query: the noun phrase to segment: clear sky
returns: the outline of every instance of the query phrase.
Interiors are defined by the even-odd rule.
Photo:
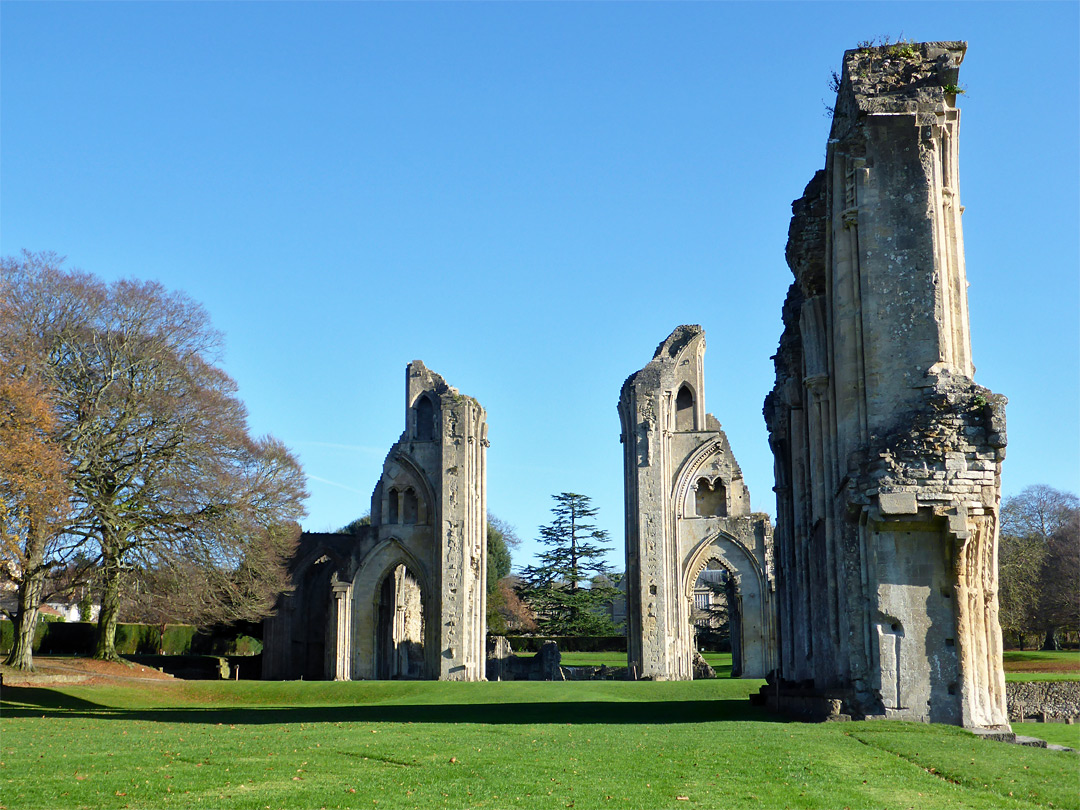
[[[297,452],[309,477],[308,530],[333,530],[366,512],[385,454],[403,428],[404,365],[416,357],[486,407],[490,422],[488,505],[529,541],[550,517],[551,493],[574,491],[592,496],[622,567],[622,472],[616,404],[621,384],[679,323],[699,323],[707,333],[705,406],[724,424],[758,510],[774,513],[771,458],[760,407],[772,383],[782,301],[792,277],[783,260],[791,204],[824,160],[830,76],[846,49],[877,36],[970,42],[962,73],[961,184],[976,380],[1010,399],[1006,495],[1036,482],[1078,491],[1080,336],[1078,118],[1080,31],[1077,2],[963,3],[30,3],[0,3],[0,251],[53,250],[101,278],[154,278],[201,301],[228,339],[224,367],[238,381],[255,433],[274,433]],[[536,546],[526,541],[515,562],[523,563]]]

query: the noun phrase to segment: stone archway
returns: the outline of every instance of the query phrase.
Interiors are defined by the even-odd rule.
[[[737,575],[722,562],[714,557],[709,559],[693,584],[691,614],[694,636],[694,648],[703,652],[702,640],[706,639],[711,644],[726,644],[732,655],[731,677],[740,677],[742,670],[741,596]]]
[[[378,597],[376,608],[375,668],[378,679],[423,679],[428,677],[425,653],[426,626],[424,605],[426,596],[419,581],[403,562],[388,570],[377,591]]]
[[[729,535],[719,532],[700,543],[689,556],[683,574],[683,591],[687,614],[687,626],[691,623],[695,587],[701,574],[712,564],[727,572],[728,585],[727,593],[733,661],[732,677],[764,677],[772,666],[772,629],[767,605],[768,595],[760,564],[745,546]]]

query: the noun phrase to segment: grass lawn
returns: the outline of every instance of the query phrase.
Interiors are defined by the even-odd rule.
[[[1016,734],[1039,738],[1045,740],[1050,743],[1080,749],[1080,725],[1074,724],[1070,725],[1062,723],[1039,723],[1035,722],[1015,723],[1011,724],[1013,730]]]
[[[0,703],[0,805],[9,808],[396,808],[419,807],[548,808],[787,807],[814,808],[1078,808],[1078,755],[983,741],[957,728],[890,722],[811,724],[789,723],[749,706],[746,697],[761,681],[718,679],[694,682],[447,683],[433,682],[157,682],[135,686],[4,687]]]
[[[1007,682],[1031,681],[1053,681],[1080,680],[1080,651],[1075,650],[1059,651],[1018,651],[1010,650],[1004,652],[1004,659],[1003,663]]]
[[[598,666],[623,667],[627,666],[627,654],[620,652],[562,652],[561,657],[561,663],[565,666]],[[703,657],[708,664],[713,667],[719,677],[730,677],[732,658],[732,653],[703,653]],[[520,657],[532,657],[534,653],[515,653]]]

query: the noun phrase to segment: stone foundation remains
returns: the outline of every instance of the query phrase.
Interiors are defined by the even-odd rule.
[[[371,523],[354,535],[305,533],[290,567],[293,589],[281,596],[274,614],[264,622],[263,678],[275,679],[404,679],[483,680],[485,667],[486,563],[486,412],[474,399],[462,395],[417,360],[406,367],[406,423],[404,432],[388,454],[371,500]]]
[[[703,405],[705,333],[699,326],[680,326],[658,347],[651,362],[624,382],[619,401],[624,460],[628,658],[632,676],[664,680],[691,680],[694,676],[694,628],[692,620],[696,582],[705,568],[719,568],[726,573],[733,657],[733,674],[761,678],[774,667],[775,626],[772,531],[767,515],[751,513],[749,493],[721,425]]]
[[[780,693],[794,686],[843,703],[843,713],[988,727],[1008,726],[997,598],[997,544],[1001,463],[1005,455],[1005,399],[973,383],[957,166],[959,114],[954,96],[965,43],[939,42],[863,48],[846,52],[824,169],[816,174],[794,205],[786,258],[795,277],[783,309],[784,330],[775,360],[776,384],[763,409],[775,458],[777,505],[776,547]]]

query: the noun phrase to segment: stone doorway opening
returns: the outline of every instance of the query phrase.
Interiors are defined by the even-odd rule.
[[[695,649],[700,652],[732,652],[732,677],[739,677],[743,668],[741,644],[741,603],[737,576],[717,559],[712,557],[701,571],[694,585],[691,618],[695,633]]]
[[[424,606],[425,596],[418,580],[404,564],[398,564],[387,573],[378,591],[376,651],[376,670],[378,679],[423,679],[427,677],[424,646],[425,632]]]

